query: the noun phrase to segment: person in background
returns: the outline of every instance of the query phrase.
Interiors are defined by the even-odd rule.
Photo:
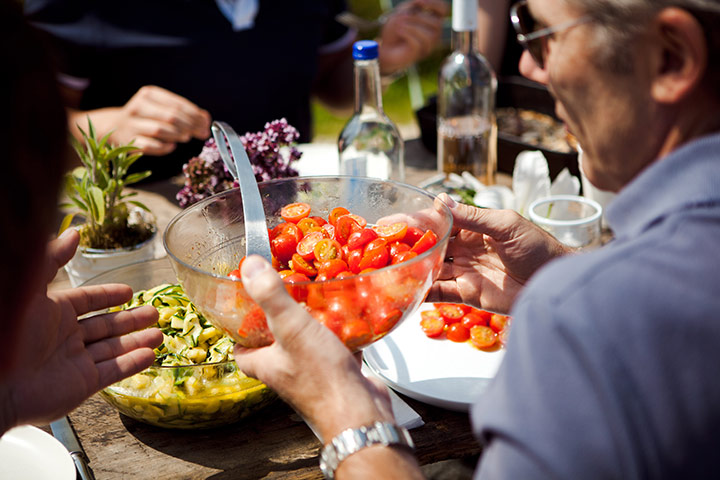
[[[92,316],[78,321],[78,316],[127,302],[133,293],[128,286],[116,284],[47,292],[47,286],[62,265],[72,257],[79,241],[78,233],[71,229],[47,245],[50,228],[54,224],[59,187],[69,151],[65,111],[56,85],[54,73],[45,47],[24,20],[20,4],[11,0],[0,0],[0,61],[6,72],[0,79],[0,105],[8,120],[0,131],[0,142],[3,146],[5,186],[0,190],[1,204],[3,270],[0,276],[0,302],[4,309],[0,322],[4,345],[0,352],[0,435],[14,426],[30,423],[46,423],[68,413],[95,392],[116,381],[142,370],[154,362],[153,348],[161,342],[163,336],[157,328],[135,332],[151,325],[158,319],[155,308],[143,308],[125,312]]]
[[[575,255],[515,212],[473,208],[440,196],[453,212],[456,232],[448,248],[447,260],[427,300],[458,302],[510,314],[514,317],[502,366],[471,412],[474,430],[485,448],[475,475],[479,478],[643,479],[720,478],[720,461],[716,449],[720,420],[720,387],[714,367],[720,362],[720,256],[717,252],[720,229],[720,116],[720,0],[526,0],[513,5],[513,20],[525,49],[519,67],[525,76],[547,85],[556,100],[556,112],[585,148],[583,167],[589,180],[599,188],[619,192],[606,214],[616,238],[598,250]],[[327,445],[343,431],[393,420],[385,390],[364,378],[355,359],[340,341],[289,297],[278,275],[265,260],[251,255],[242,266],[242,279],[249,293],[264,310],[276,343],[261,349],[235,348],[235,359],[242,371],[265,382],[298,410]],[[335,478],[421,478],[416,460],[407,448],[374,446],[357,450],[338,465]]]
[[[352,107],[352,46],[356,32],[338,23],[334,17],[346,9],[343,0],[283,1],[263,2],[258,0],[174,1],[79,2],[67,0],[25,0],[26,17],[51,36],[61,59],[62,73],[60,80],[64,90],[71,132],[79,137],[78,125],[85,128],[88,114],[100,135],[113,131],[111,139],[120,145],[135,139],[135,145],[147,155],[137,163],[139,169],[151,168],[155,178],[180,174],[182,164],[201,150],[203,141],[209,137],[211,119],[225,121],[239,133],[261,131],[265,123],[282,117],[299,130],[301,143],[312,139],[310,100],[314,95],[330,108],[345,109]],[[390,17],[381,32],[380,66],[383,74],[395,73],[428,55],[439,41],[448,7],[443,0],[408,0]],[[162,156],[160,162],[148,156]]]

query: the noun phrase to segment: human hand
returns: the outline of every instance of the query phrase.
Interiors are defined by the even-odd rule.
[[[210,136],[210,114],[185,98],[158,86],[144,86],[137,91],[124,106],[104,108],[87,112],[76,111],[71,114],[72,128],[76,132],[75,122],[87,130],[87,115],[91,118],[95,128],[101,136],[112,131],[111,142],[124,145],[134,141],[134,146],[144,153],[150,155],[164,155],[173,151],[179,143],[186,142],[193,138],[204,140]]]
[[[357,361],[346,347],[330,330],[317,321],[287,293],[283,282],[267,261],[256,255],[246,257],[241,270],[243,283],[247,291],[266,314],[268,325],[276,341],[269,346],[255,349],[235,346],[234,357],[240,369],[249,376],[259,379],[276,392],[300,414],[326,442],[347,428],[370,424],[376,421],[393,421],[388,393],[384,385],[370,381],[363,376]]]
[[[407,67],[428,56],[441,40],[443,22],[449,11],[448,4],[442,0],[410,0],[401,4],[388,18],[380,33],[380,40],[379,59],[380,69],[383,74],[390,74]]]
[[[535,271],[551,259],[566,254],[571,251],[546,232],[512,210],[483,209],[457,203],[444,193],[438,197],[450,207],[454,221],[454,236],[449,243],[444,264],[428,295],[427,301],[463,303],[496,312],[508,313],[517,295]]]
[[[121,379],[139,372],[151,365],[154,360],[153,348],[160,344],[163,335],[156,329],[141,330],[153,324],[157,319],[157,311],[150,306],[127,311],[95,315],[79,320],[78,316],[124,303],[132,297],[132,289],[125,285],[111,284],[99,286],[83,287],[46,293],[44,286],[39,289],[19,320],[18,334],[10,348],[14,349],[9,370],[0,382],[0,432],[18,424],[48,422],[67,414],[95,392]],[[80,238],[75,230],[69,230],[48,246],[46,278],[52,278],[57,269],[71,259]]]

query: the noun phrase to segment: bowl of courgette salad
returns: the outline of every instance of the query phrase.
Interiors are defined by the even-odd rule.
[[[259,380],[245,376],[237,367],[232,356],[234,342],[220,330],[211,325],[188,299],[175,278],[175,274],[168,260],[162,259],[127,266],[105,273],[88,281],[86,285],[116,282],[125,283],[133,287],[134,295],[130,301],[116,310],[150,304],[157,308],[159,315],[157,326],[163,333],[163,343],[155,350],[156,358],[155,364],[144,371],[113,384],[100,392],[101,396],[121,413],[137,420],[160,427],[186,429],[215,427],[235,422],[257,411],[274,400],[277,396]]]

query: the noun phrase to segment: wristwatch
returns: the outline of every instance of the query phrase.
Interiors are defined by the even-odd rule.
[[[414,444],[407,429],[390,423],[378,421],[369,426],[364,426],[345,430],[332,439],[323,449],[320,456],[320,468],[326,479],[334,479],[336,469],[343,460],[352,454],[366,447],[375,445],[390,446],[402,446],[414,451]]]

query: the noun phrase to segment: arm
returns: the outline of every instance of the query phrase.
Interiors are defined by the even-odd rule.
[[[552,259],[572,251],[546,232],[511,210],[482,209],[457,203],[444,193],[439,197],[451,208],[456,236],[451,239],[446,255],[446,260],[428,295],[427,301],[459,302],[498,312],[507,313],[524,285],[539,268]]]
[[[478,14],[478,43],[479,49],[492,65],[496,72],[499,72],[502,61],[505,46],[508,23],[508,19],[510,3],[509,0],[478,0],[479,5]]]
[[[11,366],[0,380],[0,433],[20,424],[48,422],[68,413],[97,391],[121,379],[139,372],[154,362],[153,348],[161,342],[162,334],[156,329],[137,331],[153,324],[157,319],[157,312],[153,307],[93,316],[78,320],[79,316],[126,302],[132,297],[132,290],[126,285],[113,284],[100,286],[84,287],[48,293],[39,290],[21,318],[16,321],[21,323],[14,345],[18,346],[13,353]],[[74,252],[80,237],[75,230],[70,231],[50,244],[45,278],[52,278],[60,266],[67,262]]]
[[[235,348],[235,360],[243,372],[264,382],[290,404],[314,429],[325,444],[343,430],[382,421],[394,422],[386,388],[382,384],[371,382],[362,375],[357,360],[331,331],[315,320],[289,296],[281,279],[268,263],[258,256],[249,256],[242,265],[242,280],[248,292],[266,313],[268,325],[275,339],[273,344],[265,348],[253,349]],[[423,478],[414,458],[409,452],[394,448],[370,447],[353,454],[341,463],[337,471],[338,478]]]
[[[204,140],[210,136],[210,114],[183,97],[157,86],[145,86],[138,90],[123,107],[109,107],[87,111],[68,108],[69,129],[75,138],[82,139],[78,126],[87,132],[87,117],[90,116],[100,136],[112,131],[111,141],[117,144],[127,144],[132,140],[141,152],[151,155],[164,155],[173,151],[178,143],[186,142],[193,138]]]

